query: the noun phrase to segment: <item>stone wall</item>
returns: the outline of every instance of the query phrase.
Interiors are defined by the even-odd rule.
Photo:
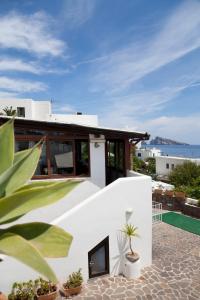
[[[154,193],[152,195],[152,200],[154,201],[162,204],[162,208],[165,210],[174,211],[181,211],[183,214],[191,216],[196,218],[200,218],[200,207],[186,203],[186,197],[185,199],[181,197],[173,196],[169,196],[164,194]]]

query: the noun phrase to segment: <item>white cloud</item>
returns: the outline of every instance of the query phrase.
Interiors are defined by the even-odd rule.
[[[71,105],[62,105],[54,104],[53,106],[53,110],[57,113],[75,113],[76,111],[76,109]]]
[[[47,14],[40,12],[30,15],[24,15],[13,12],[6,15],[0,17],[0,48],[12,48],[20,50],[25,50],[32,53],[39,55],[48,55],[57,56],[62,55],[65,47],[65,45],[63,41],[54,37],[51,31],[52,26],[53,22],[51,18]]]
[[[1,76],[0,79],[0,88],[1,90],[12,91],[20,93],[29,92],[34,92],[43,91],[47,89],[47,87],[44,83],[36,81],[31,81],[20,79],[12,78],[12,79],[7,77]]]
[[[70,72],[70,70],[66,68],[65,69],[53,68],[48,65],[44,66],[40,65],[40,62],[34,61],[24,61],[18,58],[4,57],[5,58],[0,58],[0,72],[2,71],[6,72],[13,71],[22,72],[26,72],[39,75],[40,74],[46,74],[44,73],[53,74],[66,74]]]
[[[12,71],[27,72],[35,74],[37,74],[41,73],[42,69],[36,63],[32,62],[25,62],[20,59],[8,58],[3,58],[5,59],[0,59],[0,71]]]
[[[17,93],[9,92],[0,91],[0,100],[10,99],[14,99],[17,98],[18,93],[17,95]]]
[[[77,27],[80,26],[90,19],[93,14],[95,6],[95,0],[65,0],[64,3],[62,10],[62,17],[64,21],[68,23],[69,28]]]
[[[133,92],[129,93],[125,96],[121,96],[109,98],[105,106],[102,110],[102,124],[105,124],[109,126],[120,127],[134,126],[136,120],[140,118],[148,117],[149,114],[154,113],[163,109],[168,102],[173,101],[177,97],[185,90],[191,87],[198,85],[197,78],[200,78],[200,73],[198,77],[193,76],[185,78],[174,79],[172,84],[168,86],[167,85],[149,90],[147,89],[141,92]]]
[[[135,42],[120,50],[113,52],[109,56],[99,63],[94,64],[94,74],[92,74],[92,81],[99,90],[103,90],[107,92],[107,94],[116,94],[130,87],[133,83],[154,71],[184,56],[194,50],[200,48],[200,2],[190,0],[192,1],[186,1],[173,12],[163,23],[162,29],[152,38],[144,42]]]
[[[200,144],[200,138],[199,134],[200,130],[200,114],[195,114],[191,115],[178,117],[176,116],[161,116],[161,117],[145,121],[143,124],[137,124],[141,127],[144,128],[154,136],[159,136],[172,138],[172,139],[193,144]]]

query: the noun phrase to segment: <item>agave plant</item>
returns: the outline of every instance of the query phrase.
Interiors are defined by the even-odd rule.
[[[12,116],[16,115],[16,110],[12,108],[14,107],[10,106],[11,107],[6,106],[3,110],[6,115],[8,116]]]
[[[122,231],[127,237],[129,241],[129,246],[131,253],[131,255],[134,255],[134,252],[132,248],[132,238],[135,237],[139,237],[138,232],[137,234],[137,229],[139,229],[131,224],[125,224],[125,225]]]
[[[29,212],[35,209],[46,206],[55,202],[63,197],[75,187],[79,183],[74,181],[50,182],[31,182],[30,180],[36,169],[40,157],[42,146],[41,141],[32,148],[14,153],[14,120],[12,119],[0,127],[0,226],[0,243],[0,253],[13,257],[23,263],[27,265],[53,282],[57,282],[57,278],[53,271],[47,263],[44,257],[62,257],[67,256],[72,240],[72,236],[61,228],[46,223],[38,222],[19,224],[7,227],[7,224],[13,222]]]

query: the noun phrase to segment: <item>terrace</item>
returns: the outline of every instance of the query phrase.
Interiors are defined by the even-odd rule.
[[[174,300],[179,299],[183,300],[184,299],[195,300],[199,299],[200,291],[200,279],[199,275],[200,263],[200,236],[190,233],[164,223],[159,223],[154,226],[153,233],[153,262],[152,266],[144,268],[142,272],[142,276],[136,280],[128,280],[121,276],[111,277],[107,276],[92,280],[85,286],[81,295],[74,297],[73,300],[107,300],[112,299],[131,300],[135,299],[139,300],[148,299],[156,299],[163,300],[172,299]]]

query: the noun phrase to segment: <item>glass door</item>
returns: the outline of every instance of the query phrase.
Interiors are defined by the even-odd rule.
[[[109,273],[109,237],[108,237],[105,239],[91,250],[88,254],[89,272],[89,278],[91,278],[107,274]]]
[[[125,144],[123,140],[107,140],[106,143],[106,182],[107,186],[109,184],[115,180],[121,177],[124,177],[126,173],[125,166]]]

